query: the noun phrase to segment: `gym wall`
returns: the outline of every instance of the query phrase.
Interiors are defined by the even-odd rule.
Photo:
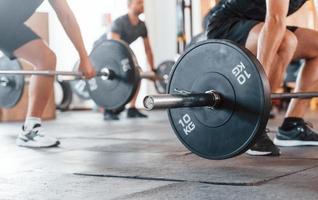
[[[81,1],[75,0],[68,0],[69,4],[77,18],[79,24],[81,28],[83,37],[87,50],[90,51],[94,42],[101,34],[105,32],[105,28],[103,24],[103,17],[105,13],[110,13],[114,19],[127,11],[126,0],[82,0]],[[78,58],[76,51],[72,44],[67,37],[54,12],[46,0],[38,10],[38,11],[45,12],[49,12],[49,23],[50,47],[56,52],[58,59],[58,65],[61,70],[71,70],[75,62]]]

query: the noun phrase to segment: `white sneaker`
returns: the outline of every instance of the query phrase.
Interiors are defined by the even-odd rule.
[[[41,129],[41,125],[40,124],[36,124],[31,131],[26,131],[23,126],[23,129],[22,127],[23,132],[19,134],[16,140],[16,144],[21,147],[36,148],[46,148],[55,147],[59,145],[61,143],[55,138],[49,137],[39,133]]]

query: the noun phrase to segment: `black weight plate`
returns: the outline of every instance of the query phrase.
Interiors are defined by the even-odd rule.
[[[87,82],[85,80],[81,79],[77,80],[70,81],[70,82],[72,89],[73,92],[81,99],[85,100],[89,100],[91,99],[87,86]],[[73,68],[73,71],[78,71],[79,69],[79,62],[76,62],[76,63]]]
[[[6,87],[2,84],[0,84],[0,107],[3,108],[11,108],[15,106],[20,100],[22,96],[24,89],[24,84],[25,84],[24,80],[24,76],[18,75],[0,75],[0,80],[6,79],[9,80],[9,83]],[[11,60],[6,57],[1,57],[0,60],[0,70],[22,70],[21,64],[16,60]]]
[[[269,84],[261,65],[253,55],[245,49],[239,47],[232,42],[219,40],[209,40],[198,44],[183,54],[177,62],[171,73],[168,88],[168,93],[175,94],[182,90],[194,93],[203,93],[212,90],[218,91],[221,95],[222,99],[221,105],[215,109],[205,107],[199,108],[192,108],[170,109],[168,112],[171,124],[176,134],[182,143],[192,152],[204,158],[216,160],[230,158],[242,154],[253,145],[256,138],[264,132],[267,123],[270,110],[270,93]]]
[[[88,81],[88,87],[91,98],[95,101],[96,104],[109,110],[115,110],[121,108],[127,104],[133,97],[140,83],[140,79],[139,72],[137,68],[138,64],[134,55],[129,46],[122,42],[117,41],[113,40],[108,40],[94,48],[90,55],[90,58],[94,67],[96,68],[96,71],[101,71],[104,67],[114,71],[115,75],[112,80],[106,80],[102,77],[97,77],[92,79]]]
[[[56,108],[61,111],[65,111],[69,110],[71,104],[73,99],[73,94],[71,85],[69,81],[56,80],[55,83],[55,98]]]
[[[174,64],[175,64],[175,61],[171,60],[168,60],[163,62],[157,67],[156,72],[157,76],[161,78],[155,81],[155,87],[158,93],[160,94],[164,94],[166,91],[167,84],[169,79],[169,75],[172,69]]]

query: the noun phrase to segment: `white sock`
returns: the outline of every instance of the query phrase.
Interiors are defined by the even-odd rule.
[[[36,124],[40,124],[41,125],[42,123],[41,118],[31,117],[27,117],[24,124],[24,130],[27,131],[31,131],[34,127]]]

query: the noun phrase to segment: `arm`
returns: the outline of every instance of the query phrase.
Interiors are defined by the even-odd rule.
[[[318,27],[318,13],[317,15],[318,9],[318,0],[312,0],[313,5],[314,9],[313,11],[314,15],[314,21],[313,19],[314,23],[314,27],[317,31]]]
[[[117,33],[113,32],[111,32],[111,39],[115,40],[119,40],[117,41],[121,40],[121,36]]]
[[[120,41],[122,37],[121,36],[123,32],[123,28],[122,21],[121,22],[120,18],[117,19],[113,22],[111,26],[110,39],[115,40],[116,40]]]
[[[270,69],[272,63],[282,41],[286,31],[286,17],[288,12],[289,4],[289,0],[266,0],[267,8],[267,12],[265,22],[262,30],[261,31],[258,43],[258,53],[257,57],[263,65],[265,69]]]
[[[147,37],[143,39],[144,43],[145,51],[147,58],[149,64],[152,71],[156,70],[155,69],[153,54],[149,39],[148,37]]]
[[[85,48],[81,33],[79,26],[72,11],[68,5],[66,0],[48,0],[55,11],[65,31],[75,47],[78,52],[80,59],[80,70],[82,71],[86,78],[91,78],[95,75],[95,71],[91,64],[90,60],[89,59],[88,54]]]

